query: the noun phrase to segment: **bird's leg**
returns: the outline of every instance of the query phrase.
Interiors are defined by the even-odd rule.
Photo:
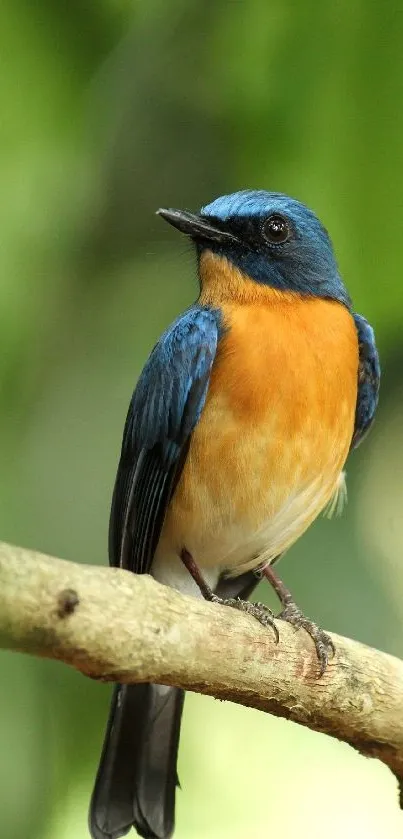
[[[209,601],[214,601],[215,596],[213,591],[204,578],[201,571],[188,550],[185,547],[181,552],[180,556],[183,563],[200,590],[204,598]]]
[[[270,626],[274,633],[277,644],[280,636],[275,622],[273,612],[265,604],[259,603],[254,603],[238,598],[224,598],[220,597],[213,591],[204,578],[197,564],[190,553],[184,548],[181,552],[180,556],[183,563],[191,575],[206,600],[223,605],[232,607],[251,615],[265,627]]]
[[[283,608],[277,617],[288,622],[298,628],[303,628],[310,636],[314,642],[320,666],[320,675],[322,676],[326,669],[328,663],[329,657],[334,655],[335,649],[331,638],[312,621],[306,618],[294,601],[292,595],[274,571],[271,564],[260,569],[260,573],[268,580],[279,598]]]

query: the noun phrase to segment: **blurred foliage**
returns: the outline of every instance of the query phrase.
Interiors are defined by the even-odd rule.
[[[1,201],[0,356],[1,430],[0,518],[1,538],[85,562],[104,562],[110,497],[127,403],[144,360],[160,331],[197,293],[192,251],[153,215],[159,204],[195,208],[221,193],[248,186],[287,191],[313,206],[332,233],[343,274],[358,308],[372,320],[377,331],[384,371],[381,407],[375,431],[348,465],[350,504],[342,520],[318,522],[285,559],[282,572],[301,605],[324,626],[402,655],[403,568],[401,564],[403,481],[403,402],[401,394],[403,270],[402,140],[403,12],[397,0],[307,1],[299,5],[286,0],[204,3],[200,0],[101,0],[97,3],[4,0],[0,7],[0,36],[2,49],[0,153]],[[398,838],[403,830],[394,780],[382,766],[366,761],[342,744],[265,715],[191,695],[187,700],[180,758],[182,791],[178,793],[178,839],[263,837],[280,828],[284,836],[326,837]],[[85,839],[86,812],[106,719],[109,688],[88,681],[59,665],[2,653],[0,707],[1,836],[14,839]]]

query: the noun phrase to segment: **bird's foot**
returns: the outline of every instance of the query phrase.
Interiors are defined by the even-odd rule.
[[[328,664],[329,658],[335,654],[335,647],[329,635],[322,630],[312,621],[305,617],[301,610],[293,601],[289,601],[278,616],[279,619],[284,620],[297,628],[303,628],[310,636],[314,643],[320,667],[320,677],[324,674]]]
[[[271,565],[261,568],[261,572],[268,580],[279,598],[283,608],[277,617],[286,621],[297,628],[302,628],[309,634],[313,641],[315,646],[320,668],[320,677],[324,674],[330,657],[334,656],[335,650],[334,645],[329,635],[322,630],[312,621],[306,618],[294,601],[291,593],[277,575]]]
[[[279,633],[272,610],[263,603],[253,603],[237,598],[222,598],[215,594],[213,594],[210,599],[211,602],[218,603],[221,605],[229,606],[252,616],[265,627],[270,627],[274,633],[276,644],[279,640]]]

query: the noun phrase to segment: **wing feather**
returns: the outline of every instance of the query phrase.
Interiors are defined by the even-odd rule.
[[[363,316],[355,314],[353,315],[357,330],[359,347],[358,391],[354,431],[351,445],[352,449],[357,447],[363,440],[373,423],[378,402],[380,379],[380,363],[373,329]]]
[[[124,430],[121,455],[114,489],[110,519],[109,538],[110,563],[127,568],[137,573],[149,573],[167,509],[185,462],[192,432],[198,421],[206,399],[211,370],[221,332],[221,314],[216,310],[195,306],[178,319],[166,332],[155,347],[141,375],[130,404]]]

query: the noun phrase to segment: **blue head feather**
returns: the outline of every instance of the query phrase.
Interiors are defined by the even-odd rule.
[[[351,302],[340,276],[329,235],[314,213],[302,203],[284,194],[259,190],[245,190],[218,198],[200,210],[201,217],[216,222],[219,228],[234,234],[234,241],[198,243],[199,252],[207,247],[227,259],[244,273],[256,281],[281,290],[290,290],[306,295],[334,299],[350,307]],[[271,215],[280,215],[287,221],[290,231],[290,238],[282,244],[269,244],[262,233],[263,222]]]

